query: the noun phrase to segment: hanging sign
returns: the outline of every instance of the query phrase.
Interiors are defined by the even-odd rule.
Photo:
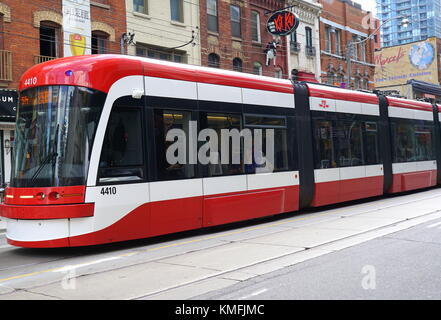
[[[293,32],[298,28],[300,21],[298,17],[292,12],[287,10],[281,10],[272,14],[268,20],[267,24],[267,28],[268,32],[274,35],[279,36],[284,36],[288,35]]]
[[[63,10],[63,20],[64,42],[64,57],[70,56],[89,54],[91,53],[91,28],[90,5],[90,0],[62,0]]]

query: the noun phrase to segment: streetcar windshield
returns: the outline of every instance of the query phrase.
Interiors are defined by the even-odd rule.
[[[84,185],[86,181],[91,151],[96,130],[106,96],[104,93],[83,87],[65,86],[46,86],[24,90],[20,95],[20,101],[17,114],[16,129],[12,165],[11,187],[39,187]]]

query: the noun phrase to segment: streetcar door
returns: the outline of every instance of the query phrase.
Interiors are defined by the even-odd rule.
[[[98,169],[97,185],[94,189],[96,225],[96,230],[111,224],[106,241],[118,241],[139,238],[148,236],[149,192],[147,177],[145,142],[144,99],[135,99],[131,97],[123,97],[116,100],[112,107],[103,141]]]

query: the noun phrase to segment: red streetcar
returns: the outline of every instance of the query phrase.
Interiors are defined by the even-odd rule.
[[[217,225],[353,200],[435,186],[441,179],[440,119],[438,106],[422,102],[387,97],[315,84],[299,83],[235,72],[119,55],[93,55],[58,59],[34,66],[23,75],[20,85],[20,103],[18,108],[11,182],[6,190],[4,203],[0,205],[0,215],[6,218],[8,244],[25,247],[63,247],[93,245],[148,237]],[[166,160],[169,132],[176,128],[191,136],[190,120],[196,124],[197,130],[210,129],[216,131],[252,128],[273,130],[275,139],[273,171],[261,173],[243,163],[238,164],[190,162],[171,166]],[[196,152],[195,147],[188,143],[188,154]],[[218,154],[226,151],[219,147]]]

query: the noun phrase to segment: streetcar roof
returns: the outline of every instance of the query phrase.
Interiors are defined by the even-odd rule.
[[[135,56],[108,54],[86,55],[61,58],[38,64],[27,70],[20,79],[19,91],[33,87],[55,85],[67,85],[82,86],[102,91],[107,93],[114,82],[124,77],[138,75],[212,84],[288,93],[294,93],[293,85],[290,80],[269,77],[221,69],[183,64]],[[351,90],[311,83],[307,83],[310,96],[326,99],[332,99],[374,104],[378,104],[378,96],[372,93]],[[433,106],[429,103],[392,97],[386,97],[390,106],[431,111]]]
[[[102,55],[89,55],[61,58],[35,65],[24,73],[21,79],[19,87],[20,91],[31,87],[53,85],[71,85],[82,86],[102,91],[107,93],[114,82],[122,78],[129,76],[139,75],[172,79],[232,86],[288,93],[293,93],[293,87],[291,82],[287,80],[268,77],[214,68],[196,66],[133,56],[104,54]]]

